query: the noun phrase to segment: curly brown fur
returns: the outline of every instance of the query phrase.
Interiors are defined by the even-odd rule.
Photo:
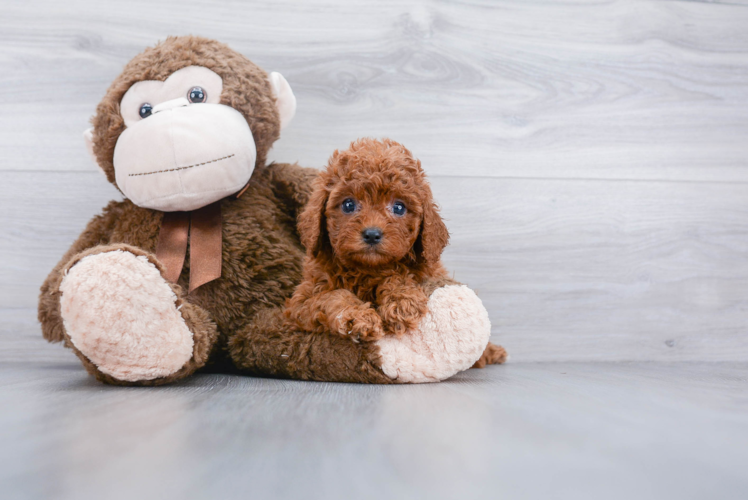
[[[390,139],[378,140],[365,138],[354,141],[347,151],[335,151],[326,168],[317,179],[309,202],[299,218],[299,231],[307,252],[303,281],[287,304],[286,317],[301,329],[314,333],[331,332],[356,339],[377,340],[387,333],[400,335],[416,326],[427,310],[428,297],[421,286],[425,279],[442,277],[447,274],[439,258],[448,241],[448,231],[440,216],[421,165],[404,146]],[[365,241],[366,229],[379,231],[382,239]],[[393,208],[398,203],[404,204],[405,212],[399,215]],[[356,207],[351,213],[346,212],[344,204]]]

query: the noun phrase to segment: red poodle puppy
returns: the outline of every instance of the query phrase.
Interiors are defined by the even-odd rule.
[[[299,231],[307,252],[303,280],[287,303],[286,317],[303,330],[316,333],[333,332],[352,339],[374,341],[388,334],[400,335],[416,327],[427,311],[428,298],[421,285],[428,279],[446,277],[447,273],[439,258],[448,242],[449,233],[439,214],[421,164],[403,145],[388,139],[380,141],[366,138],[354,141],[347,151],[333,153],[326,170],[317,177],[314,192],[299,219]],[[476,366],[503,361],[506,355],[502,348],[490,344]]]

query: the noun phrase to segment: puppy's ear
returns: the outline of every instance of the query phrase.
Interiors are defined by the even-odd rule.
[[[315,182],[315,186],[308,202],[298,218],[298,228],[301,241],[305,248],[315,256],[319,255],[323,250],[329,246],[326,225],[325,209],[328,197],[328,193],[325,188],[323,180],[320,175]]]
[[[449,233],[447,228],[438,212],[438,208],[432,200],[430,188],[426,187],[427,191],[426,201],[423,208],[423,219],[421,223],[420,233],[415,244],[415,249],[417,253],[417,259],[424,261],[429,264],[434,264],[438,262],[443,251],[449,241]]]

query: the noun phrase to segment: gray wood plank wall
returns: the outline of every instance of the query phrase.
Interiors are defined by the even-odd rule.
[[[476,288],[491,313],[494,340],[506,346],[516,361],[568,360],[748,360],[748,6],[745,2],[615,1],[318,1],[212,2],[188,0],[114,2],[90,0],[3,2],[0,10],[0,331],[6,350],[0,358],[33,357],[44,351],[34,316],[38,286],[90,217],[117,194],[88,159],[80,136],[109,83],[132,56],[170,34],[197,34],[223,40],[268,70],[281,71],[293,87],[299,102],[297,117],[271,152],[273,159],[321,168],[331,152],[360,136],[389,136],[406,144],[425,164],[453,237],[444,259],[457,278]]]

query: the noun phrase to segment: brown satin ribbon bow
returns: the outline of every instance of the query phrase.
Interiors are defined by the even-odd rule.
[[[172,283],[176,283],[181,273],[186,255],[188,241],[190,246],[190,267],[189,292],[193,291],[202,285],[220,277],[222,264],[222,227],[221,202],[220,201],[190,212],[165,212],[163,218],[156,250],[156,258],[166,267],[165,278]]]

